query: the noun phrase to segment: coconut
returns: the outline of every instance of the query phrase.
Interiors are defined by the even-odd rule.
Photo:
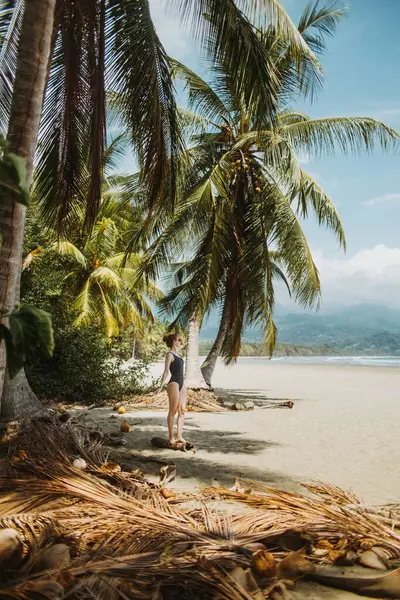
[[[126,409],[122,406],[121,405],[118,409],[118,414],[124,414],[126,413]]]
[[[68,546],[64,544],[54,544],[43,551],[40,555],[36,565],[36,570],[40,571],[47,570],[51,570],[60,569],[67,566],[70,561],[70,550]]]
[[[275,559],[272,554],[265,550],[260,549],[253,553],[251,563],[253,572],[259,576],[265,578],[273,578],[276,573],[276,563]]]
[[[16,530],[11,528],[0,530],[0,570],[7,568],[15,568],[22,561],[23,555],[23,544],[22,539]]]
[[[162,496],[166,499],[171,499],[176,497],[176,492],[169,490],[166,488],[161,488],[160,492]]]
[[[124,419],[123,419],[120,425],[120,431],[124,433],[129,433],[130,431],[130,426],[128,422]]]
[[[80,470],[84,470],[87,468],[87,464],[85,460],[82,458],[78,458],[73,461],[73,466],[78,469]]]

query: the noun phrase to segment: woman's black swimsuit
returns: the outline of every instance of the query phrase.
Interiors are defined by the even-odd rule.
[[[171,378],[169,383],[174,382],[178,383],[179,388],[179,392],[182,388],[184,383],[184,362],[183,358],[172,352],[171,353],[175,359],[170,363]]]

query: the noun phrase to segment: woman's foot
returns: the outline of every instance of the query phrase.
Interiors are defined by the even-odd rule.
[[[179,443],[181,443],[186,444],[187,442],[186,440],[181,437],[182,438],[177,438],[176,442],[177,441]]]
[[[176,442],[176,440],[174,439],[170,439],[169,442],[170,445],[174,445]]]

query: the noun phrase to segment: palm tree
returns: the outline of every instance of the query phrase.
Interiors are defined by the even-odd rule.
[[[369,151],[378,143],[385,149],[394,146],[398,139],[396,132],[376,120],[366,117],[333,117],[313,119],[291,107],[300,94],[310,94],[312,80],[306,64],[300,76],[286,40],[272,27],[258,32],[279,81],[279,91],[276,108],[262,122],[252,97],[248,100],[237,90],[225,60],[216,60],[211,70],[213,76],[211,84],[174,60],[174,72],[185,80],[191,111],[183,111],[182,118],[191,124],[193,146],[183,155],[187,165],[183,190],[178,209],[173,218],[151,245],[143,267],[149,274],[167,258],[181,252],[183,230],[190,228],[192,232],[191,259],[177,271],[175,287],[163,302],[166,309],[175,314],[175,322],[187,323],[193,313],[201,320],[207,312],[217,307],[222,311],[217,339],[202,367],[203,377],[210,386],[217,358],[221,353],[227,364],[238,357],[244,327],[255,324],[263,330],[272,354],[277,332],[273,321],[274,299],[274,278],[287,278],[294,299],[306,308],[318,305],[321,291],[318,272],[302,228],[302,220],[314,212],[319,224],[333,231],[340,245],[345,249],[345,234],[338,214],[331,200],[319,184],[299,165],[298,152],[331,154],[337,149],[347,152]],[[342,12],[331,5],[321,8],[309,6],[300,20],[299,32],[314,49],[323,50],[323,33],[333,29]]]
[[[153,26],[148,0],[11,0],[3,0],[0,6],[0,131],[7,135],[11,151],[27,160],[27,183],[31,181],[40,120],[37,189],[43,203],[43,213],[48,223],[60,230],[75,220],[84,207],[86,228],[96,223],[101,194],[103,156],[106,136],[106,88],[123,98],[123,118],[130,133],[142,168],[142,177],[147,189],[150,207],[156,206],[166,193],[172,208],[178,189],[177,157],[183,146],[177,118],[168,58]],[[255,93],[259,114],[269,114],[274,106],[276,82],[263,46],[250,21],[264,15],[289,40],[295,56],[307,56],[310,70],[319,69],[315,57],[296,30],[278,0],[256,0],[235,2],[231,0],[174,0],[170,3],[185,20],[190,20],[196,37],[201,41],[208,56],[217,56],[227,61],[237,89],[242,88],[247,102]],[[0,301],[3,308],[12,308],[18,297],[25,213],[25,207],[10,204],[1,212],[0,227],[4,242],[0,255]],[[7,393],[16,406],[24,394],[32,396],[22,373],[18,393],[16,388]],[[0,359],[0,377],[3,384],[5,360],[3,355]]]
[[[1,52],[2,64],[5,53],[8,55],[8,67],[0,65],[2,97],[6,96],[6,103],[1,102],[0,116],[2,121],[5,116],[9,118],[7,129],[7,137],[10,151],[26,160],[27,165],[26,180],[27,188],[31,182],[33,163],[46,84],[49,60],[51,55],[51,46],[56,0],[34,0],[26,3],[23,19],[8,10],[5,17],[14,26],[20,26],[20,34],[18,38],[18,51],[16,51],[17,36],[7,36],[2,45]],[[0,254],[0,307],[9,314],[19,299],[19,287],[26,206],[6,198],[2,202],[0,229],[3,242]],[[3,345],[0,355],[1,418],[12,419],[23,413],[27,418],[44,410],[28,385],[23,370],[11,381],[5,371],[6,361]],[[12,94],[3,92],[9,87],[9,78],[12,73]],[[14,3],[15,12],[20,10],[20,3]]]
[[[109,338],[118,336],[121,330],[132,324],[138,332],[142,332],[144,320],[153,321],[153,314],[149,301],[155,303],[161,299],[162,294],[155,285],[143,278],[139,280],[135,275],[141,259],[139,255],[131,255],[126,259],[124,251],[119,252],[120,234],[115,222],[109,218],[102,218],[97,222],[81,249],[69,240],[58,240],[49,245],[48,250],[70,257],[70,269],[65,278],[66,289],[74,298],[72,309],[76,312],[75,325],[94,324],[101,328]],[[25,258],[24,267],[28,268],[43,255],[43,250],[35,249]]]

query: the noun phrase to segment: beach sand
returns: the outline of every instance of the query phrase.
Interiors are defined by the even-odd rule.
[[[291,399],[296,403],[293,409],[265,409],[258,407],[249,412],[201,413],[187,412],[184,436],[196,445],[196,453],[183,453],[152,448],[150,441],[152,437],[167,437],[166,412],[132,411],[123,416],[131,423],[131,431],[126,435],[127,447],[112,454],[124,467],[141,467],[149,478],[157,482],[161,461],[173,461],[177,467],[177,478],[168,486],[179,490],[214,485],[232,486],[236,476],[252,480],[259,480],[274,487],[302,491],[301,483],[318,480],[352,490],[367,503],[398,503],[400,499],[400,475],[398,465],[400,461],[399,427],[400,417],[400,369],[310,365],[293,365],[253,360],[250,364],[238,364],[230,369],[218,364],[213,384],[237,400]],[[299,583],[291,593],[292,600],[356,600],[362,596],[304,581]],[[89,412],[88,419],[99,423],[105,431],[118,433],[120,420],[110,419],[111,409],[101,408]],[[236,504],[217,503],[218,510],[237,510]],[[162,365],[156,365],[152,374],[161,376]],[[240,511],[246,510],[241,504]]]
[[[139,453],[150,460],[145,469],[156,476],[160,465],[150,459],[172,460],[177,464],[177,478],[174,484],[177,489],[208,485],[232,485],[236,476],[252,480],[258,480],[276,487],[299,490],[301,482],[319,480],[352,490],[367,503],[397,503],[400,499],[400,474],[398,466],[400,459],[399,429],[400,417],[400,373],[398,369],[268,363],[255,360],[250,364],[239,364],[229,368],[218,364],[214,379],[215,386],[231,393],[235,397],[249,399],[291,399],[295,401],[294,409],[265,409],[257,407],[250,412],[204,413],[187,413],[184,436],[196,445],[196,454],[153,449],[150,443],[152,436],[167,437],[166,414],[161,412],[132,412],[125,415],[133,427],[127,437],[129,449],[124,450],[124,455]],[[110,411],[106,409],[95,409],[90,415],[111,430],[119,431],[119,422],[108,419]],[[161,372],[162,366],[157,364],[153,373]]]

